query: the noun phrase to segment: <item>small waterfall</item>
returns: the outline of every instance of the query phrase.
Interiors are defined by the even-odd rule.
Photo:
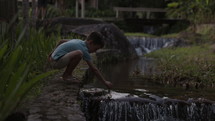
[[[179,40],[175,38],[157,38],[141,37],[134,37],[130,36],[128,37],[127,37],[130,42],[135,48],[136,51],[139,56],[144,55],[142,54],[148,53],[161,48],[172,46],[174,46],[174,44]]]
[[[215,121],[215,104],[202,103],[194,102],[186,103],[188,102],[173,101],[155,102],[151,101],[147,102],[146,100],[139,101],[128,99],[124,99],[126,100],[95,100],[91,100],[89,104],[90,106],[88,111],[88,121]]]
[[[99,111],[99,121],[214,121],[215,119],[215,105],[210,105],[202,103],[203,104],[192,103],[188,104],[177,102],[172,102],[160,104],[152,103],[131,102],[127,101],[120,101],[122,102],[114,101],[106,101],[108,102],[103,101],[100,105]]]
[[[87,121],[215,121],[215,102],[207,100],[201,99],[196,100],[190,99],[187,101],[180,100],[167,98],[161,98],[157,96],[151,95],[151,98],[142,98],[134,96],[129,96],[114,99],[107,96],[97,96],[85,97],[83,93],[82,94],[82,105]]]

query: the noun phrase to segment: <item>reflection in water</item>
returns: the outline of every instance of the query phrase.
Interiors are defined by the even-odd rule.
[[[210,88],[204,89],[194,89],[186,90],[181,87],[173,87],[169,85],[160,84],[158,83],[152,82],[148,80],[143,80],[145,79],[141,78],[142,75],[151,74],[155,72],[155,61],[151,59],[143,58],[145,57],[140,57],[139,59],[135,60],[127,61],[115,64],[110,64],[100,65],[100,68],[106,79],[106,80],[111,81],[114,85],[113,89],[119,92],[125,92],[135,94],[140,96],[141,97],[146,97],[148,96],[139,91],[136,90],[138,89],[147,90],[147,92],[162,97],[166,97],[180,99],[187,100],[190,98],[198,99],[199,98],[205,98],[211,100],[215,100],[215,89]],[[98,81],[95,81],[94,86],[98,87],[102,87],[106,88]]]
[[[147,59],[143,57],[139,57],[141,58],[134,60],[126,61],[119,63],[112,65],[114,64],[105,64],[100,66],[101,71],[103,72],[106,79],[114,83],[114,87],[117,88],[123,87],[132,88],[136,88],[133,86],[137,85],[135,84],[136,82],[138,86],[140,84],[138,84],[139,82],[138,81],[134,81],[130,78],[133,77],[135,77],[143,75],[150,74],[153,72],[154,72],[155,67],[152,59]]]

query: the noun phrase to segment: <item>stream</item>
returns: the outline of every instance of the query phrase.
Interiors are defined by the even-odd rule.
[[[215,121],[215,89],[210,88],[196,89],[191,89],[187,90],[182,87],[174,87],[166,84],[162,84],[155,82],[151,82],[143,79],[142,76],[151,74],[156,73],[156,64],[154,59],[148,58],[143,57],[142,54],[150,52],[171,45],[176,39],[161,40],[154,38],[151,40],[146,40],[149,38],[133,38],[135,37],[129,39],[135,48],[137,53],[140,57],[137,59],[123,62],[115,64],[106,64],[99,66],[100,69],[104,75],[105,79],[112,82],[114,85],[113,89],[108,91],[99,81],[95,81],[85,86],[80,93],[80,96],[82,100],[82,106],[86,116],[87,121]]]

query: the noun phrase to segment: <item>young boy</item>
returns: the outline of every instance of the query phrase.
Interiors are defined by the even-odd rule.
[[[81,60],[83,58],[84,62],[85,60],[89,67],[92,71],[93,71],[97,78],[103,82],[108,88],[111,88],[112,87],[112,83],[108,81],[105,80],[101,73],[92,62],[91,58],[90,53],[96,52],[99,49],[104,47],[104,43],[103,38],[101,34],[97,32],[93,32],[87,37],[86,41],[83,41],[79,39],[65,40],[61,40],[58,44],[54,51],[50,54],[49,59],[53,68],[58,69],[60,69],[66,67],[66,69],[62,76],[63,80],[72,82],[77,83],[79,83],[80,82],[76,79],[74,79],[72,73],[73,71]]]

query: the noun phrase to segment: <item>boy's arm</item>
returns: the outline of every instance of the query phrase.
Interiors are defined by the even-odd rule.
[[[91,63],[93,62],[87,61],[86,62],[91,70],[92,70],[98,79],[102,81],[102,83],[103,83],[109,88],[113,87],[112,86],[112,83],[108,81],[105,80],[101,73],[98,69],[99,68],[95,68],[97,67],[93,65],[95,64]]]

